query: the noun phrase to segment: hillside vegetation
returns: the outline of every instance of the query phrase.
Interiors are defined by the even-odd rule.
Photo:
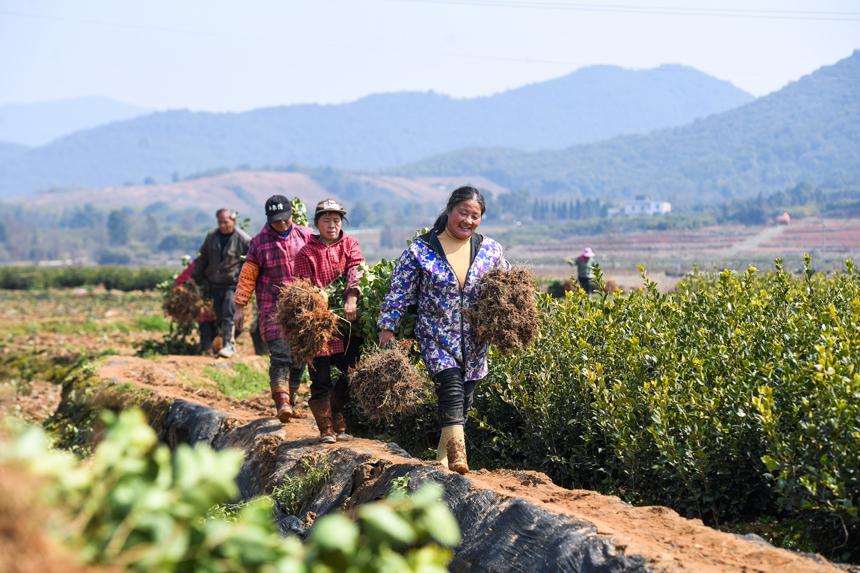
[[[811,184],[838,187],[856,182],[860,176],[860,50],[850,57],[814,73],[774,93],[739,108],[696,121],[690,125],[649,134],[620,137],[610,141],[563,150],[529,153],[508,149],[472,149],[444,155],[396,169],[398,173],[414,175],[482,175],[509,188],[544,193],[562,193],[607,199],[645,194],[683,204],[756,196],[760,192],[776,191],[805,181]]]

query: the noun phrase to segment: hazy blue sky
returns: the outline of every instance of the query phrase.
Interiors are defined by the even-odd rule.
[[[90,95],[106,96],[151,108],[188,108],[202,110],[241,110],[264,106],[303,102],[342,102],[380,91],[432,90],[456,96],[480,96],[564,74],[590,64],[609,64],[643,69],[666,63],[684,63],[726,80],[756,95],[766,94],[817,68],[844,58],[860,46],[860,3],[856,0],[701,0],[617,0],[613,2],[518,0],[151,0],[135,2],[102,0],[0,0],[0,103],[17,103]]]

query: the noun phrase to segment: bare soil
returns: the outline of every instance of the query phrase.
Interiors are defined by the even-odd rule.
[[[50,416],[56,409],[60,402],[61,396],[61,389],[59,385],[39,380],[30,383],[26,389],[20,389],[10,384],[0,384],[0,419],[6,416],[11,416],[34,422],[40,422]]]
[[[552,237],[526,244],[505,244],[508,259],[527,263],[537,276],[556,279],[570,276],[575,270],[563,262],[588,246],[592,247],[606,278],[615,280],[625,289],[642,287],[642,280],[636,269],[637,264],[644,264],[649,271],[648,275],[663,290],[672,290],[681,275],[695,265],[705,270],[715,268],[744,268],[749,262],[758,265],[770,263],[776,258],[799,260],[804,253],[812,253],[815,268],[828,269],[839,265],[844,258],[860,258],[860,221],[855,219],[811,218],[793,220],[789,225],[772,224],[759,226],[723,225],[687,230],[673,230]],[[485,230],[492,237],[493,228]]]

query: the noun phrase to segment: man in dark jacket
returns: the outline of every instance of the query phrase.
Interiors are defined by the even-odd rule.
[[[223,207],[216,212],[218,227],[208,233],[200,249],[199,255],[195,263],[193,278],[199,283],[204,278],[208,282],[216,313],[216,320],[223,342],[219,357],[230,358],[234,352],[233,340],[234,318],[235,309],[233,300],[243,259],[247,254],[250,241],[250,236],[236,226],[236,212]]]

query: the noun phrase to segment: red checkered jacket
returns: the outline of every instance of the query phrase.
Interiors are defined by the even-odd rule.
[[[337,278],[346,274],[346,282],[345,297],[351,294],[359,295],[358,282],[360,278],[360,272],[359,265],[365,261],[357,240],[341,233],[341,237],[333,243],[329,244],[324,243],[317,234],[312,236],[298,254],[294,271],[296,277],[306,278],[317,287],[324,288]],[[329,344],[318,356],[324,356],[342,353],[346,350],[344,337],[336,337]]]
[[[262,335],[266,341],[276,340],[282,336],[280,326],[277,321],[277,302],[281,286],[293,280],[295,273],[295,265],[298,254],[312,235],[312,231],[307,227],[293,224],[287,238],[283,238],[267,223],[256,236],[251,240],[246,260],[247,272],[252,274],[256,267],[255,295],[260,312]],[[235,298],[236,305],[244,306],[251,293],[245,293],[241,283]]]

